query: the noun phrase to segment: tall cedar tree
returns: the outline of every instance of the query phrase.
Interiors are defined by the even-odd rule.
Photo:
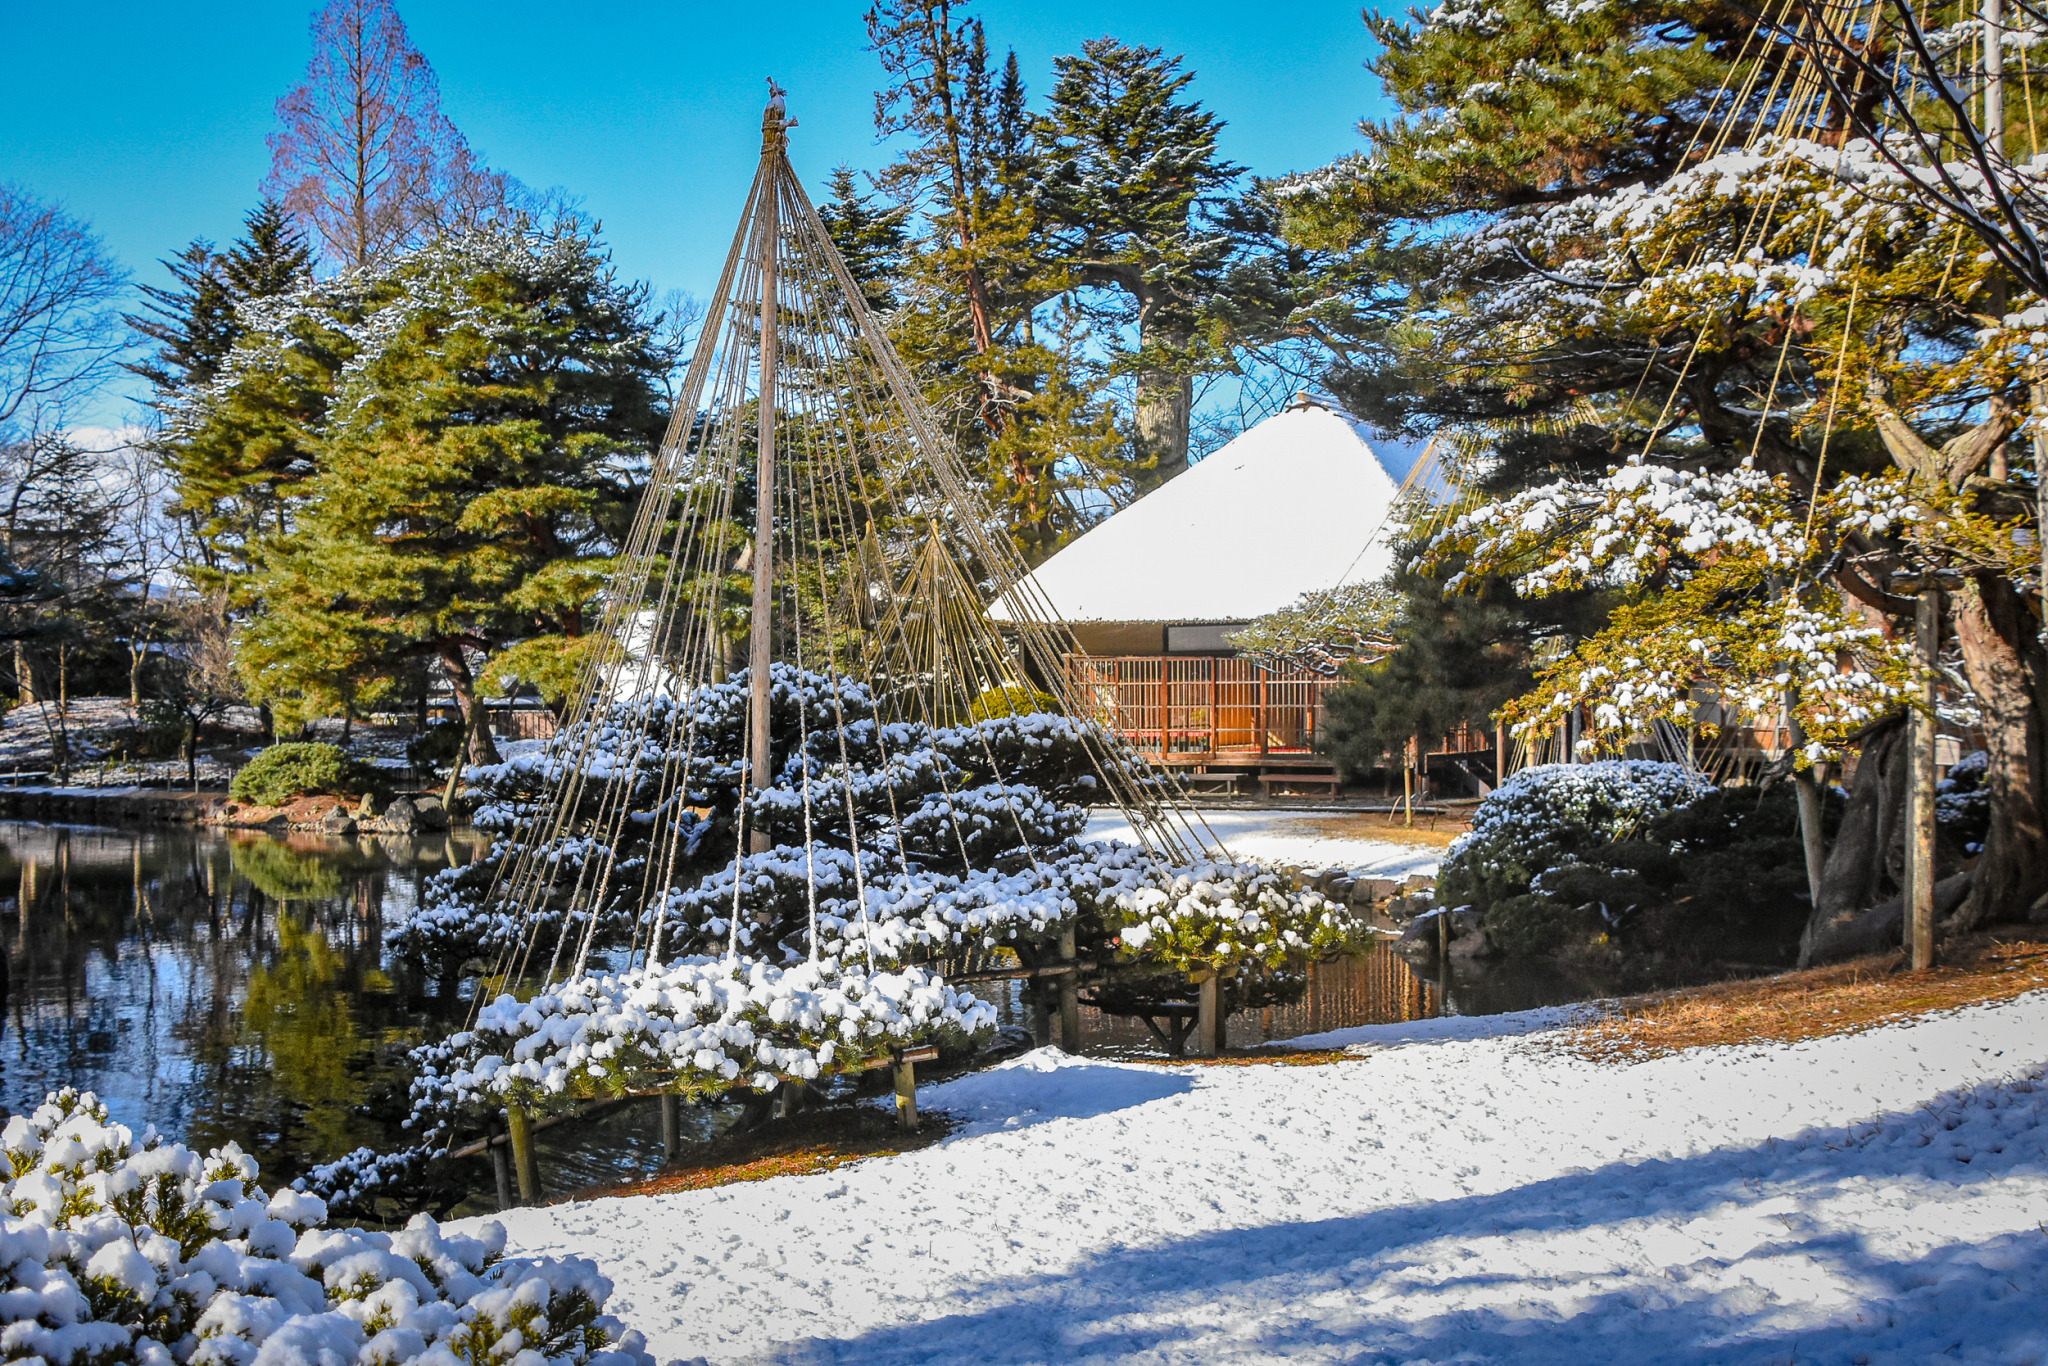
[[[156,447],[177,481],[177,511],[192,523],[203,564],[197,568],[209,591],[219,595],[253,571],[266,537],[280,533],[288,523],[285,489],[311,473],[311,458],[288,424],[279,424],[272,398],[250,406],[253,381],[246,376],[224,403],[204,398],[235,346],[251,330],[251,309],[293,294],[311,283],[313,256],[309,246],[278,201],[266,199],[245,217],[243,234],[224,254],[197,240],[165,264],[181,288],[145,287],[146,312],[127,321],[158,344],[154,354],[130,367],[153,383],[155,405],[167,420]],[[295,394],[303,414],[318,413],[317,383],[308,391],[302,356],[291,369],[299,382],[280,372],[269,377],[274,389]],[[207,418],[195,424],[190,416],[203,409]]]
[[[263,606],[242,631],[240,664],[259,696],[328,711],[361,704],[387,689],[421,656],[438,662],[472,724],[481,693],[519,679],[558,699],[591,645],[591,618],[663,426],[660,381],[670,361],[655,345],[644,287],[621,285],[597,243],[571,228],[528,234],[486,228],[435,243],[359,279],[360,294],[323,328],[360,339],[361,348],[326,373],[332,399],[307,441],[317,460],[298,526],[269,553],[254,589]],[[472,725],[474,760],[493,755],[486,728]],[[481,680],[471,663],[479,655],[492,656]]]
[[[1179,58],[1105,37],[1084,42],[1082,53],[1055,58],[1056,81],[1036,131],[1040,154],[1038,204],[1053,256],[1092,305],[1101,335],[1132,329],[1136,342],[1118,361],[1135,379],[1132,474],[1140,492],[1162,483],[1187,467],[1194,372],[1214,365],[1197,327],[1203,304],[1221,287],[1234,243],[1210,223],[1205,203],[1230,187],[1243,169],[1222,159],[1216,144],[1223,120],[1180,96],[1193,79]]]
[[[897,290],[904,264],[907,237],[902,210],[878,208],[873,197],[859,189],[853,168],[842,164],[831,172],[826,199],[819,207],[820,217],[855,281],[860,285],[868,307],[879,314],[893,312],[899,304]]]

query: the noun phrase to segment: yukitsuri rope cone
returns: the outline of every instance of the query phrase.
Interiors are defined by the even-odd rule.
[[[486,984],[540,983],[537,996],[480,1003],[466,1031],[418,1055],[423,1109],[464,1102],[543,1108],[574,1097],[654,1091],[688,1096],[817,1079],[993,1027],[992,1008],[947,984],[938,969],[982,966],[998,947],[1031,962],[1070,956],[1079,917],[1099,936],[1144,923],[1133,942],[1212,941],[1223,959],[1273,958],[1328,943],[1350,928],[1331,904],[1271,869],[1234,865],[1161,775],[1071,696],[1061,659],[1074,645],[919,396],[789,165],[780,91],[764,116],[763,155],[679,400],[562,727],[542,751],[472,775],[485,799],[475,819],[500,837],[491,863],[442,875],[410,934],[444,937],[451,957],[489,961]],[[1080,845],[1087,806],[1118,807],[1138,843]],[[999,633],[980,604],[1005,592],[1018,618]]]

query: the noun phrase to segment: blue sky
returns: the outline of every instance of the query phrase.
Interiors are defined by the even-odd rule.
[[[712,284],[758,150],[758,117],[770,73],[790,91],[793,163],[815,193],[838,162],[872,170],[888,159],[872,133],[872,94],[881,72],[865,44],[862,3],[535,3],[531,0],[400,0],[412,36],[439,74],[445,109],[487,160],[537,187],[563,186],[600,219],[623,274],[702,295]],[[196,236],[231,240],[266,171],[275,100],[300,79],[308,56],[311,0],[212,0],[204,5],[108,0],[66,5],[0,0],[10,51],[10,97],[0,118],[0,177],[65,205],[100,231],[114,254],[147,283],[163,278],[156,261]],[[1210,0],[1004,0],[979,6],[995,51],[1014,46],[1035,100],[1049,87],[1052,58],[1104,33],[1185,54],[1197,77],[1191,92],[1225,119],[1224,153],[1262,176],[1312,168],[1357,147],[1356,120],[1383,110],[1364,63],[1372,49],[1354,0],[1295,0],[1269,8]],[[112,402],[98,418],[119,419]]]

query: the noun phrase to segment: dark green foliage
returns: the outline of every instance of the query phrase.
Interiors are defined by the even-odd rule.
[[[819,206],[819,214],[856,283],[860,285],[868,307],[877,311],[891,311],[897,306],[897,287],[904,267],[907,238],[904,210],[877,207],[873,198],[859,189],[853,169],[843,164],[832,171],[826,201]]]
[[[315,742],[284,742],[265,749],[234,775],[229,794],[236,801],[262,806],[281,806],[300,796],[330,794],[355,796],[371,790],[370,772],[335,745]]]
[[[1565,630],[1596,627],[1601,605],[1596,594],[1563,594],[1531,603],[1521,600],[1506,583],[1491,579],[1475,590],[1446,598],[1442,578],[1401,571],[1392,580],[1403,601],[1390,632],[1397,648],[1376,663],[1349,665],[1346,685],[1328,693],[1323,746],[1348,774],[1363,774],[1397,759],[1413,735],[1431,742],[1465,724],[1490,729],[1494,711],[1532,685],[1531,650],[1539,638]]]
[[[1711,789],[1685,803],[1633,814],[1596,800],[1578,820],[1561,808],[1525,811],[1525,819],[1480,833],[1457,846],[1439,878],[1439,900],[1446,905],[1478,908],[1492,947],[1513,957],[1540,954],[1606,941],[1628,950],[1684,961],[1789,962],[1810,907],[1792,784],[1774,786]],[[1830,803],[1829,826],[1839,819],[1839,803]]]
[[[163,263],[176,287],[140,286],[146,312],[125,319],[137,332],[158,344],[154,355],[127,368],[150,381],[161,397],[211,383],[246,326],[236,313],[243,302],[286,294],[310,280],[312,260],[309,248],[276,202],[266,199],[244,219],[244,235],[226,253],[216,253],[210,243],[199,238]]]

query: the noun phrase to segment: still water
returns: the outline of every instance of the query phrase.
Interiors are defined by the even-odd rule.
[[[361,1146],[387,1151],[408,1145],[405,1052],[458,1026],[464,1007],[382,953],[383,927],[416,905],[425,877],[483,855],[483,841],[463,831],[420,838],[338,838],[160,827],[135,829],[0,822],[0,903],[12,972],[5,1033],[0,1039],[0,1101],[10,1113],[34,1107],[48,1090],[66,1085],[97,1091],[120,1121],[205,1148],[233,1140],[259,1159],[266,1183],[281,1183]],[[1583,983],[1422,979],[1385,946],[1357,958],[1313,966],[1297,989],[1238,1011],[1227,1021],[1231,1046],[1442,1013],[1480,1013],[1583,996]],[[559,1192],[626,1178],[657,1166],[662,1145],[655,1105],[621,1105],[590,1121],[561,1125],[542,1135],[549,1187]],[[486,1161],[455,1162],[407,1199],[446,1214],[494,1208],[495,1184]],[[1109,1056],[1160,1055],[1162,1045],[1141,1020],[1083,1009],[1082,1051]],[[1047,1037],[1050,1013],[1010,988],[976,987],[1018,1031]],[[691,1136],[708,1143],[732,1117],[732,1106],[689,1112]]]

